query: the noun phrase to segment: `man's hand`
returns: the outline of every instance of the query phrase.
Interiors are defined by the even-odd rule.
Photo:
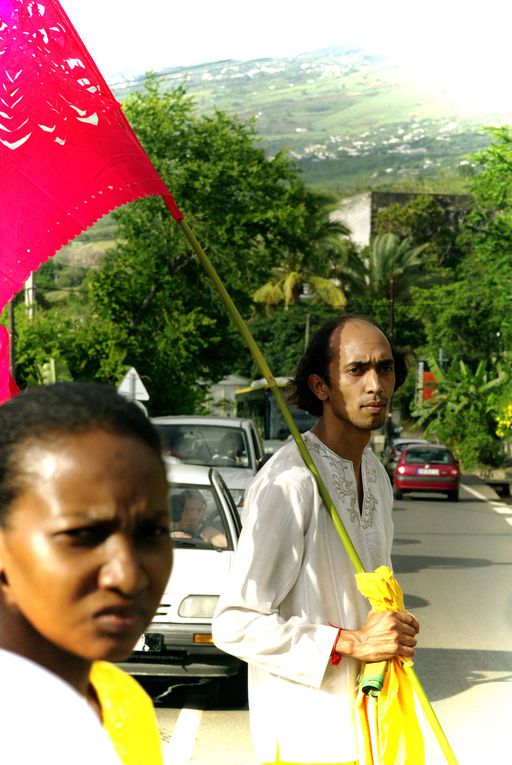
[[[362,630],[342,630],[336,644],[336,652],[343,656],[350,656],[364,662],[373,662],[385,660],[399,656],[409,658],[415,655],[416,636],[419,631],[419,624],[413,616],[403,611],[389,611],[377,612],[371,611]]]

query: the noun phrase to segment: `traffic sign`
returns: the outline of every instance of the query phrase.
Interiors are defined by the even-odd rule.
[[[132,400],[145,401],[149,400],[150,396],[143,383],[138,373],[134,367],[131,367],[125,375],[117,389],[118,393]]]

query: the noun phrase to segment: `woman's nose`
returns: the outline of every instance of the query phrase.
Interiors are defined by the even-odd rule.
[[[136,548],[131,541],[117,536],[111,538],[105,549],[105,560],[99,572],[99,586],[108,589],[115,589],[126,595],[135,595],[147,586],[149,579],[147,574],[138,557]]]

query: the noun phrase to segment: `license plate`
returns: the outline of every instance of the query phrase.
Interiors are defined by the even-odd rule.
[[[420,468],[416,471],[418,475],[439,475],[439,469],[431,468]]]
[[[144,633],[137,642],[133,650],[140,652],[162,652],[163,648],[163,635],[156,633]]]

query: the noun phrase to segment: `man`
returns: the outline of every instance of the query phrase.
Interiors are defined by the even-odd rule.
[[[299,763],[339,765],[358,761],[355,721],[355,695],[360,662],[414,656],[418,624],[407,612],[369,613],[368,601],[358,592],[352,566],[318,492],[316,483],[293,442],[283,446],[259,472],[246,494],[243,529],[238,549],[214,621],[214,640],[220,648],[249,662],[249,697],[253,738],[260,763]],[[345,316],[327,323],[313,339],[297,369],[294,403],[319,417],[317,424],[303,437],[367,572],[381,565],[391,566],[392,524],[392,490],[382,464],[367,447],[372,430],[382,427],[393,392],[404,380],[408,369],[405,356],[392,348],[384,333],[368,318]]]

